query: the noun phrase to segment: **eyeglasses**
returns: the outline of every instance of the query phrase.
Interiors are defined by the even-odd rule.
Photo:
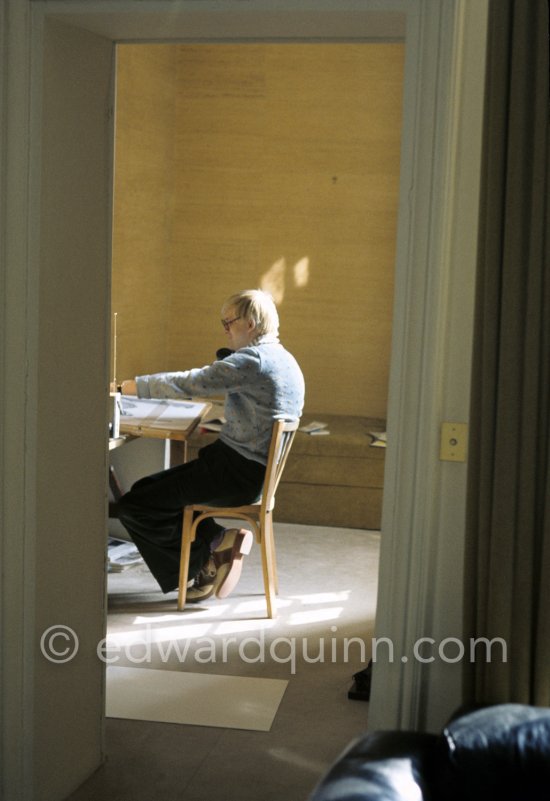
[[[230,320],[221,320],[222,326],[224,327],[225,331],[229,331],[232,324],[237,321],[241,319],[241,315]]]

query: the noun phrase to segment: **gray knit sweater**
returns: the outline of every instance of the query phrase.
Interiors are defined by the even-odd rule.
[[[225,422],[220,433],[220,439],[245,457],[266,464],[273,421],[278,418],[298,419],[302,413],[304,398],[304,379],[299,366],[293,356],[276,340],[264,338],[258,342],[240,349],[225,359],[204,367],[180,372],[170,372],[136,377],[138,396],[144,398],[160,398],[207,397],[225,394]]]

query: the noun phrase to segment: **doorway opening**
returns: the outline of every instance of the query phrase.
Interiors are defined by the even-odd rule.
[[[271,292],[279,305],[284,343],[296,356],[305,374],[312,416],[351,419],[346,435],[359,440],[354,455],[317,454],[314,461],[342,462],[342,477],[361,461],[356,453],[369,450],[370,440],[357,426],[364,417],[386,420],[397,217],[404,44],[117,45],[112,311],[117,311],[118,373],[122,378],[169,369],[184,369],[210,362],[218,346],[218,306],[237,286],[259,286]],[[318,485],[311,522],[294,521],[281,496],[276,519],[280,573],[286,578],[277,621],[265,620],[257,552],[252,554],[234,597],[177,615],[174,598],[163,598],[145,568],[110,576],[108,641],[126,655],[117,665],[131,667],[132,657],[144,668],[179,670],[208,677],[224,674],[292,681],[285,693],[313,699],[315,682],[332,683],[330,672],[345,689],[369,658],[375,607],[382,490],[383,453],[377,449],[377,525],[366,526],[341,496],[349,489],[334,476],[340,513],[348,507],[348,525],[323,526],[323,494],[329,505],[331,488]],[[160,443],[136,443],[115,453],[122,471],[136,479],[144,469],[143,454],[156,449],[160,469],[163,456]],[[344,691],[330,717],[342,721],[343,745],[349,737],[349,725],[363,727],[363,705],[350,708]],[[315,754],[302,749],[281,749],[279,758],[300,782],[312,778],[302,765]],[[284,658],[282,640],[291,646]]]

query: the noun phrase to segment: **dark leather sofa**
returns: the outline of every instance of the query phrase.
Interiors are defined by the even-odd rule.
[[[506,704],[480,708],[454,717],[440,735],[408,731],[370,732],[352,743],[336,762],[310,797],[310,801],[550,801],[550,709],[516,704]]]

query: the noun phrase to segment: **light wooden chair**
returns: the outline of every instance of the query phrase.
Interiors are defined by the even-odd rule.
[[[184,509],[178,599],[178,610],[182,610],[185,604],[189,565],[191,543],[195,540],[197,527],[202,520],[209,517],[218,517],[231,520],[243,520],[251,524],[256,540],[261,547],[263,576],[268,618],[276,617],[275,596],[278,591],[278,586],[273,525],[273,511],[275,504],[275,494],[298,426],[300,421],[275,420],[273,428],[262,494],[259,501],[253,504],[234,507],[215,507],[199,504],[188,505]]]

